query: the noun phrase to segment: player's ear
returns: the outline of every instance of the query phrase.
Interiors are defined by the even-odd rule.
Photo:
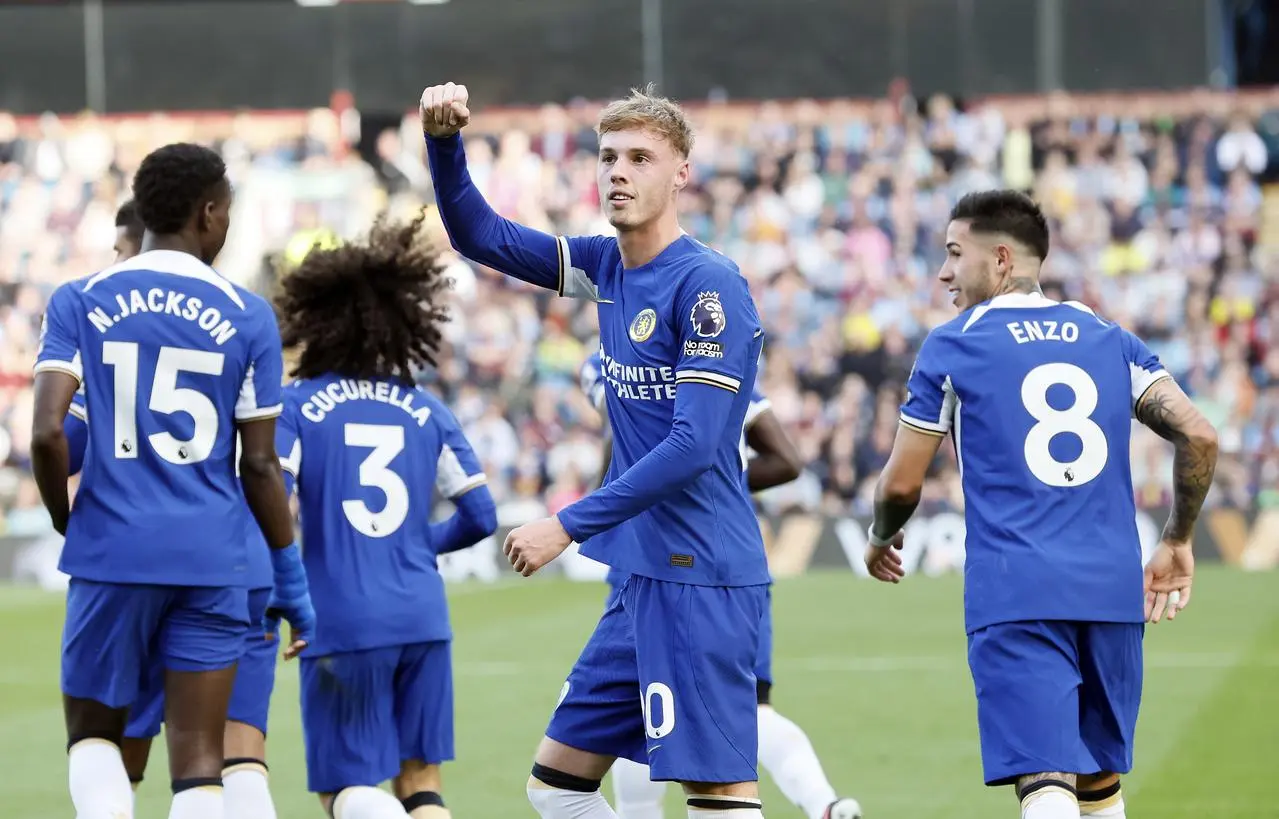
[[[1013,255],[1011,247],[1005,243],[995,243],[994,248],[997,275],[1001,276],[1006,275],[1011,271],[1013,260]]]
[[[214,221],[214,211],[216,207],[216,201],[211,198],[204,201],[199,209],[197,219],[197,230],[202,233],[210,231]]]
[[[687,158],[683,158],[678,165],[674,183],[676,192],[682,191],[688,184],[691,174],[691,163]]]

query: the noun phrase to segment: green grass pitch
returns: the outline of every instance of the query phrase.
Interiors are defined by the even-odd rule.
[[[774,703],[808,731],[837,790],[861,799],[869,819],[979,819],[1018,815],[1008,789],[986,789],[980,780],[973,694],[965,663],[959,578],[913,578],[894,588],[840,574],[819,573],[778,582],[774,591],[776,632]],[[1275,576],[1204,567],[1184,618],[1148,629],[1146,692],[1138,735],[1136,771],[1124,780],[1130,817],[1260,819],[1279,817],[1274,761],[1279,759],[1279,597]],[[493,819],[535,815],[523,795],[530,760],[566,673],[599,615],[604,596],[603,585],[517,579],[497,584],[450,587],[455,639],[457,761],[445,767],[445,795],[457,819]],[[58,651],[62,614],[61,595],[0,587],[0,781],[4,781],[2,815],[11,819],[73,817],[66,789],[64,738],[58,690]],[[297,670],[283,665],[276,688],[269,750],[273,790],[282,819],[323,816],[316,800],[306,793],[297,710]],[[164,755],[158,753],[139,794],[139,818],[167,816],[168,779]],[[768,817],[801,817],[764,776],[762,792]],[[673,786],[668,792],[668,818],[686,815]]]

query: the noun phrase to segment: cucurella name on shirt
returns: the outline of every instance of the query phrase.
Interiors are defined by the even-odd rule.
[[[354,400],[373,400],[398,407],[411,416],[419,427],[424,427],[431,415],[430,406],[414,404],[417,396],[412,388],[404,388],[382,381],[374,382],[367,380],[342,379],[328,384],[314,393],[300,407],[300,414],[312,423],[320,423],[337,405]]]
[[[116,293],[115,299],[119,312],[110,315],[102,306],[94,307],[86,316],[98,333],[104,334],[112,327],[128,318],[139,315],[150,314],[170,315],[193,322],[206,331],[219,347],[236,335],[237,329],[217,308],[210,306],[206,307],[201,299],[178,291],[152,288],[144,292],[139,289],[131,289],[128,294]]]

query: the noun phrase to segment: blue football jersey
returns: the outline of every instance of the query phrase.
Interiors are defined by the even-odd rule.
[[[579,374],[580,386],[593,407],[602,414],[606,414],[606,381],[604,377],[602,355],[598,350],[584,361]]]
[[[613,453],[605,484],[612,482],[671,434],[677,386],[683,382],[710,385],[735,393],[730,419],[721,435],[712,467],[689,484],[630,519],[587,540],[580,553],[616,569],[661,580],[708,585],[756,585],[770,582],[758,520],[743,482],[740,442],[762,347],[763,331],[744,277],[729,259],[684,235],[646,265],[624,270],[615,236],[559,238],[561,294],[597,302],[601,337],[600,373],[608,386],[603,392],[613,440]]]
[[[287,470],[296,477],[302,529],[302,551],[319,628],[309,651],[318,655],[451,638],[444,584],[439,573],[430,528],[434,491],[452,500],[485,483],[486,478],[455,417],[440,400],[423,389],[389,380],[366,380],[327,376],[295,382],[285,388],[285,411],[278,426],[277,445]]]
[[[88,426],[83,386],[75,393],[64,422],[64,432],[68,441],[70,468],[69,474],[74,475],[81,471],[88,442]],[[255,590],[272,588],[274,582],[273,571],[266,541],[260,529],[254,522],[248,526],[247,567],[245,585]],[[236,438],[235,466],[238,474],[241,448],[239,434]]]
[[[71,513],[60,569],[73,577],[105,582],[203,586],[247,586],[249,532],[255,527],[235,473],[236,423],[274,417],[281,412],[282,356],[274,314],[267,301],[228,281],[191,255],[160,249],[141,254],[90,277],[58,287],[48,304],[35,371],[62,371],[81,380],[88,428],[81,483]]]
[[[965,606],[968,631],[1003,622],[1058,619],[1103,622],[1142,622],[1144,605],[1141,549],[1136,526],[1129,448],[1132,421],[1139,398],[1158,380],[1170,377],[1154,354],[1135,336],[1076,302],[1059,303],[1038,295],[1008,294],[980,304],[932,331],[923,343],[908,383],[900,420],[917,430],[952,436],[960,466],[965,505]]]
[[[64,433],[68,441],[69,461],[69,475],[75,475],[81,471],[87,445],[88,434],[87,413],[85,409],[83,383],[74,394],[63,424]]]
[[[606,394],[607,382],[604,374],[602,352],[596,351],[583,362],[579,375],[581,388],[597,411],[606,414]],[[747,432],[762,413],[771,409],[771,403],[756,385],[752,387],[750,400],[744,420],[742,434],[739,441],[739,450],[742,469],[742,479],[749,492],[749,486],[746,479],[749,457],[749,449],[746,438]]]

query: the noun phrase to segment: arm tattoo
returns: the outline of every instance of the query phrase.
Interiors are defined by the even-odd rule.
[[[878,492],[874,502],[873,522],[875,534],[882,538],[890,537],[903,528],[918,506],[919,496],[917,495],[912,499],[903,499],[897,500],[881,497]]]
[[[1214,475],[1218,449],[1215,433],[1205,434],[1211,427],[1190,401],[1171,380],[1166,379],[1153,385],[1139,403],[1137,414],[1139,420],[1157,434],[1174,445],[1174,495],[1171,513],[1163,533],[1164,539],[1181,542],[1189,541]]]

